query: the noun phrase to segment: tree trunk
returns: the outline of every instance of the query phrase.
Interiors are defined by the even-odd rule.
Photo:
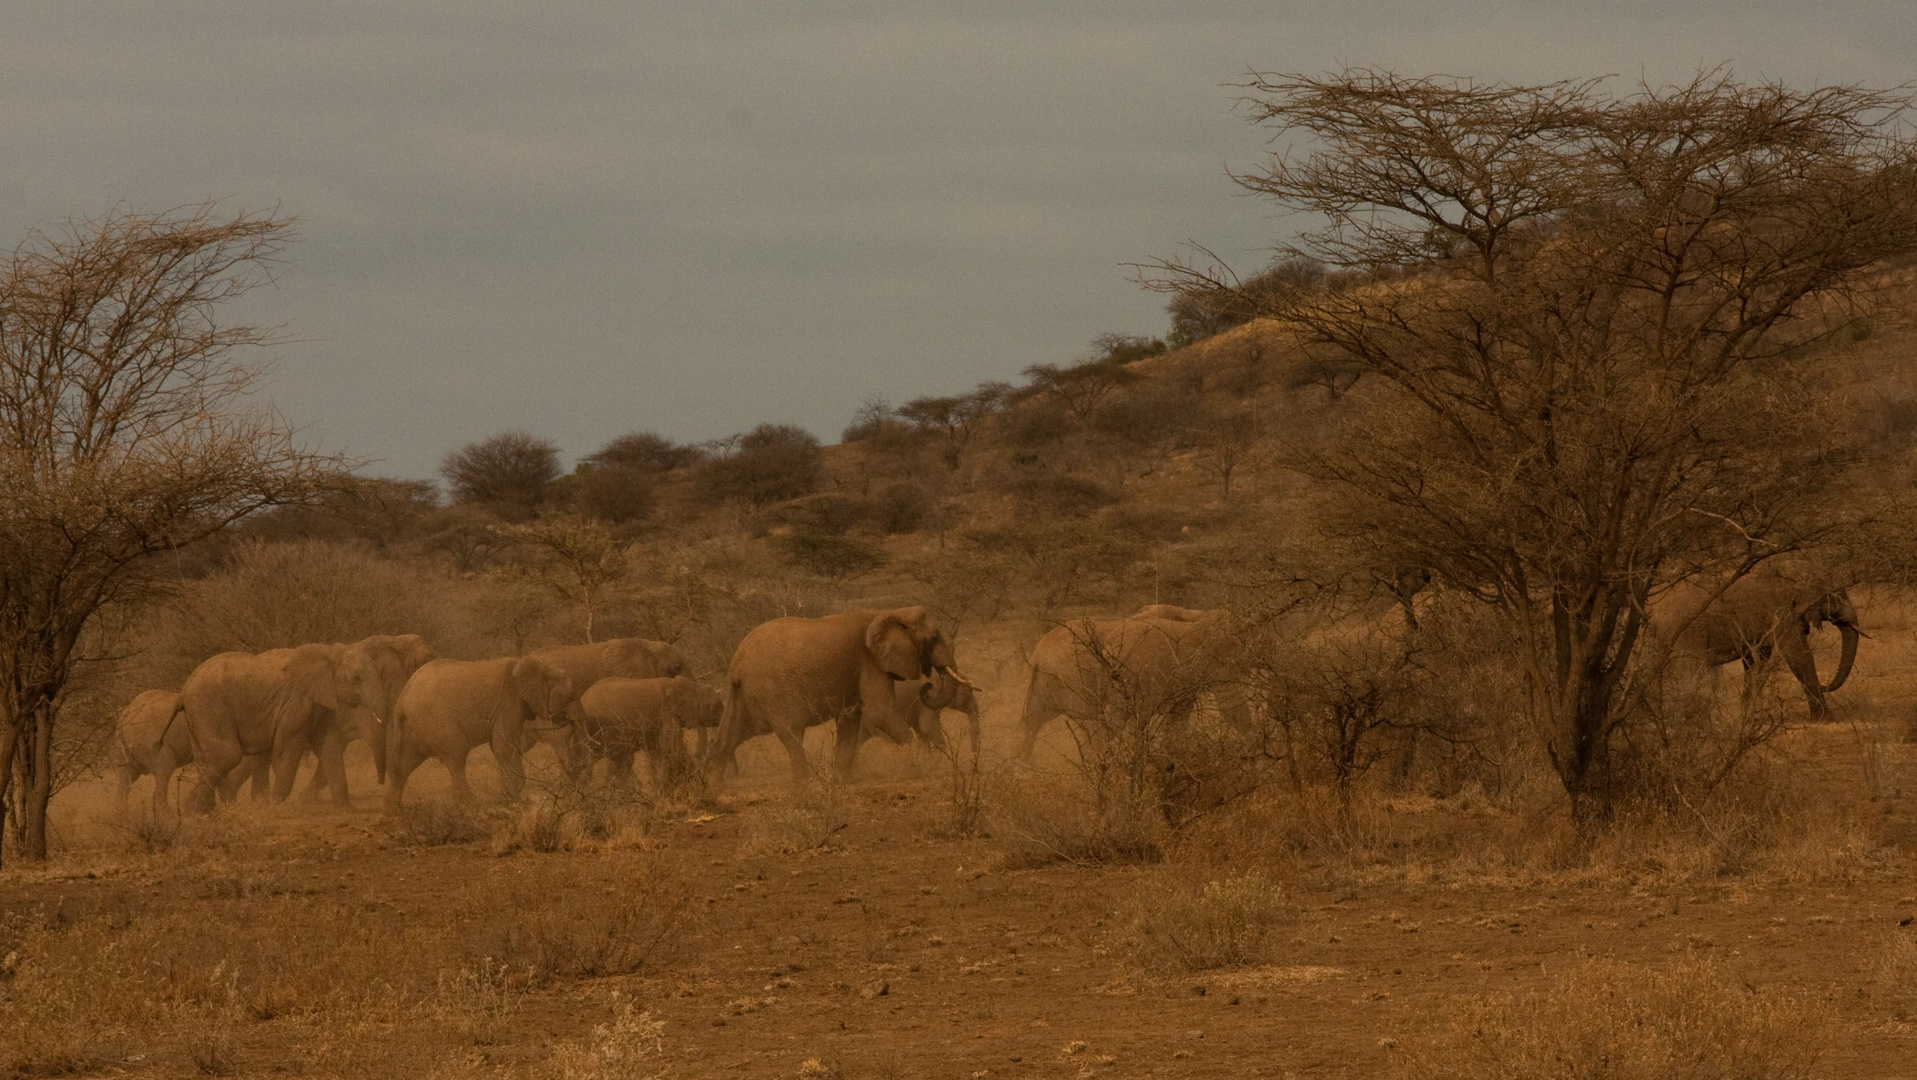
[[[22,793],[21,854],[28,860],[43,861],[48,857],[47,832],[47,813],[53,786],[51,755],[53,725],[49,708],[44,704],[33,713],[31,752],[25,759],[27,767],[26,788]]]
[[[4,853],[11,798],[11,785],[14,775],[14,769],[22,728],[11,721],[0,724],[0,854]]]

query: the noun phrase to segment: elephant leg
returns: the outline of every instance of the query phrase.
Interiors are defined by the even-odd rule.
[[[113,768],[116,800],[119,811],[124,815],[129,803],[131,786],[141,774],[138,768],[129,761],[121,763]]]
[[[154,770],[152,775],[155,783],[152,801],[152,811],[156,819],[168,813],[170,809],[170,791],[172,780],[178,766],[168,763]]]
[[[1814,655],[1811,650],[1807,633],[1781,632],[1777,648],[1792,674],[1802,686],[1814,721],[1822,721],[1828,718],[1828,707],[1816,669]]]
[[[837,775],[844,777],[851,774],[855,764],[857,751],[860,744],[863,725],[862,718],[854,712],[840,716],[836,722],[836,737],[834,759],[834,768]]]
[[[466,774],[467,756],[457,754],[445,761],[449,773],[455,801],[463,804],[473,802],[473,794]],[[516,798],[520,787],[512,781],[516,779],[523,784],[523,776],[518,770],[517,756],[509,773],[503,763],[501,769],[502,779],[505,783],[509,797]]]
[[[1042,704],[1034,708],[1034,703],[1028,703],[1021,724],[1023,735],[1018,757],[1028,761],[1034,753],[1039,733],[1044,727],[1063,713]]]
[[[629,748],[614,748],[608,750],[604,758],[607,763],[606,782],[608,789],[626,795],[637,792],[638,782],[635,765],[636,750]]]
[[[238,745],[224,747],[213,745],[196,748],[196,764],[198,775],[191,797],[193,808],[200,813],[211,813],[214,808],[217,794],[231,772],[242,765],[244,759]]]
[[[389,760],[385,785],[384,800],[385,812],[388,817],[397,817],[402,805],[404,789],[409,777],[425,759],[425,755],[410,744],[401,748],[393,759]]]
[[[773,729],[776,736],[787,751],[790,761],[792,781],[795,787],[802,787],[811,776],[811,769],[804,745],[804,728],[795,729],[775,723]]]
[[[181,767],[175,755],[170,751],[162,748],[152,762],[151,772],[155,783],[153,802],[153,810],[156,818],[169,810],[169,796],[172,778],[176,771]]]
[[[270,793],[271,754],[264,753],[249,756],[242,777],[251,776],[251,797],[256,801],[267,799]]]
[[[332,801],[336,807],[344,808],[350,805],[344,761],[346,741],[342,735],[335,733],[327,735],[318,752],[318,764],[315,774],[315,788],[331,788]]]
[[[500,774],[504,793],[508,799],[517,799],[524,785],[523,753],[519,739],[505,733],[503,724],[495,729],[491,744]],[[461,799],[470,798],[464,775],[465,760],[461,757],[456,768],[449,762],[455,777],[455,787],[462,792]]]
[[[920,713],[916,727],[922,741],[930,747],[943,753],[947,748],[947,741],[945,737],[942,720],[942,710],[923,708]]]
[[[275,804],[284,802],[291,794],[296,784],[298,769],[305,755],[304,747],[286,746],[275,750],[271,760],[271,783],[270,800]]]

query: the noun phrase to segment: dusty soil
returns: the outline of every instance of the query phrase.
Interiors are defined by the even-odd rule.
[[[556,890],[619,890],[640,861],[665,859],[686,903],[669,942],[636,975],[558,981],[529,990],[518,1008],[480,1042],[432,1024],[409,1025],[383,1052],[393,1074],[422,1075],[465,1052],[497,1065],[534,1062],[608,1018],[615,990],[662,1018],[671,1076],[796,1077],[811,1059],[842,1077],[1373,1077],[1384,1073],[1394,1053],[1427,1041],[1461,997],[1532,990],[1585,955],[1655,962],[1689,954],[1712,957],[1753,987],[1828,1000],[1844,1026],[1823,1070],[1828,1077],[1917,1077],[1917,1032],[1888,1020],[1871,996],[1872,960],[1917,910],[1911,801],[1886,796],[1891,845],[1842,886],[1762,883],[1734,876],[1708,885],[1625,882],[1547,887],[1450,882],[1325,887],[1307,880],[1285,883],[1289,911],[1267,966],[1173,978],[1145,977],[1126,963],[1117,915],[1127,890],[1153,867],[1000,869],[1002,845],[990,839],[934,840],[945,795],[936,777],[865,781],[846,792],[845,826],[820,849],[798,854],[749,854],[753,817],[785,798],[770,762],[709,818],[658,822],[634,849],[499,855],[488,841],[433,847],[399,847],[376,814],[377,792],[363,778],[351,810],[291,807],[265,815],[252,842],[221,856],[221,867],[274,876],[275,888],[241,896],[210,896],[188,887],[199,865],[187,857],[78,852],[44,869],[13,869],[0,878],[0,910],[62,919],[112,907],[278,926],[315,903],[350,903],[377,922],[419,926],[460,919],[474,893],[527,883]],[[233,1066],[240,1075],[329,1071],[284,1019],[266,1018],[238,1032]],[[163,1044],[119,1069],[134,1075],[196,1075],[184,1051]]]

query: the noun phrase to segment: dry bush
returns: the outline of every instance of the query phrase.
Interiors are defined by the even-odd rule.
[[[1876,997],[1891,1018],[1901,1023],[1917,1022],[1917,935],[1901,930],[1889,939],[1873,966],[1877,981]]]
[[[1084,865],[1161,861],[1170,831],[1160,812],[1156,791],[1130,802],[1107,791],[1102,801],[1079,774],[1032,773],[991,785],[987,814],[991,832],[1003,841],[1002,865],[1009,869],[1033,868],[1060,862]]]
[[[602,789],[587,792],[535,788],[528,797],[502,817],[491,834],[493,854],[503,855],[522,850],[540,853],[615,849],[643,845],[647,827],[645,808],[615,801],[618,793]]]
[[[252,1025],[283,1017],[298,1030],[315,1033],[363,1021],[391,1025],[416,1014],[434,999],[436,978],[454,952],[442,928],[386,925],[369,920],[360,906],[281,899],[267,889],[247,887],[242,875],[221,883],[211,903],[248,911],[254,918],[210,917],[201,909],[146,916],[129,903],[74,917],[59,910],[0,921],[0,1075],[57,1075],[91,1072],[134,1056],[214,1075],[257,1068],[244,1049]],[[348,1074],[369,1074],[362,1056],[378,1049],[363,1042],[315,1054],[316,1064]]]
[[[490,838],[493,833],[481,816],[469,805],[447,800],[430,799],[402,805],[394,837],[400,845],[420,847],[463,844]]]
[[[620,998],[614,1005],[614,1014],[609,1022],[595,1026],[588,1039],[560,1043],[547,1061],[531,1070],[534,1080],[655,1080],[672,1074],[665,1064],[664,1022],[653,1018],[650,1011],[635,1011],[630,1002]]]
[[[1800,1001],[1750,991],[1711,963],[1690,960],[1654,967],[1589,959],[1555,980],[1547,990],[1526,996],[1498,995],[1461,1010],[1437,1046],[1401,1060],[1397,1074],[1410,1080],[1784,1080],[1809,1076],[1831,1035],[1829,1018]]]
[[[654,854],[623,866],[594,866],[581,878],[558,884],[548,878],[522,879],[505,888],[489,889],[472,899],[459,922],[465,927],[462,945],[466,966],[500,964],[537,986],[556,978],[580,978],[629,974],[639,970],[667,946],[690,898],[672,867]]]
[[[313,540],[249,545],[235,547],[217,573],[187,586],[134,643],[144,651],[135,664],[150,686],[178,686],[200,661],[217,652],[232,650],[256,652],[314,642],[351,642],[373,634],[418,633],[435,642],[454,616],[429,572],[378,554],[366,545]]]
[[[1196,884],[1183,874],[1158,872],[1128,891],[1124,912],[1130,957],[1144,970],[1156,975],[1250,965],[1263,958],[1266,938],[1287,915],[1280,888],[1256,869]]]
[[[740,849],[741,856],[796,855],[828,849],[848,824],[849,798],[842,782],[825,763],[815,761],[811,779],[799,791],[753,808],[745,819],[745,833]]]
[[[1450,733],[1449,719],[1429,707],[1441,701],[1425,654],[1437,643],[1409,631],[1396,610],[1380,618],[1348,620],[1353,624],[1323,626],[1278,642],[1258,668],[1264,701],[1285,747],[1285,757],[1294,785],[1326,781],[1344,798],[1359,780],[1400,743],[1428,730]]]
[[[851,536],[799,532],[775,537],[772,543],[787,562],[810,573],[833,580],[847,580],[859,577],[885,565],[887,557],[882,547],[876,543]]]

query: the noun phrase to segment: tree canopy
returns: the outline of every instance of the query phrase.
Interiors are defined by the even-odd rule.
[[[164,215],[118,211],[27,238],[0,267],[0,815],[10,816],[21,852],[44,858],[46,809],[54,783],[56,728],[78,669],[108,652],[107,612],[134,610],[163,585],[158,559],[268,507],[301,502],[335,483],[344,462],[303,450],[286,420],[248,401],[265,371],[257,349],[274,341],[273,329],[224,321],[225,305],[265,282],[291,235],[292,220],[275,214],[219,215],[209,206]]]
[[[1818,414],[1831,369],[1822,346],[1868,313],[1886,265],[1917,250],[1914,146],[1903,124],[1908,96],[1841,86],[1802,91],[1708,72],[1681,86],[1615,90],[1605,80],[1518,86],[1356,69],[1322,77],[1261,74],[1245,85],[1250,118],[1295,139],[1236,182],[1320,220],[1284,251],[1340,270],[1338,285],[1250,295],[1216,267],[1170,260],[1156,284],[1220,304],[1244,304],[1289,326],[1310,356],[1358,366],[1378,387],[1338,440],[1295,461],[1342,492],[1330,527],[1364,539],[1392,564],[1420,564],[1505,611],[1522,646],[1539,734],[1582,822],[1604,821],[1615,784],[1611,754],[1632,716],[1629,690],[1649,600],[1679,579],[1736,573],[1825,537],[1848,513],[1835,497],[1848,458],[1841,426]]]

